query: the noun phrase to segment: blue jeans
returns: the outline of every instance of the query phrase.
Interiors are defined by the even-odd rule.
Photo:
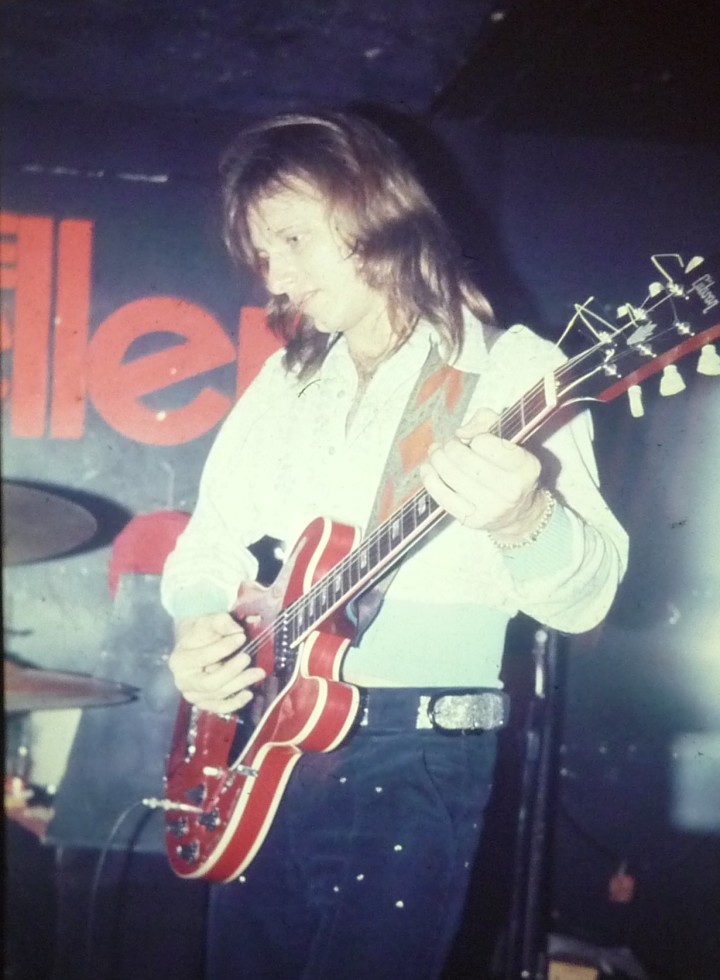
[[[496,749],[494,733],[462,735],[394,730],[391,717],[384,727],[358,731],[340,748],[328,754],[308,753],[294,771],[266,841],[242,880],[212,887],[208,936],[208,980],[428,980],[439,976],[457,930],[490,789]]]

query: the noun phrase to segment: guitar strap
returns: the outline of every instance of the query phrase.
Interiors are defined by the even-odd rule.
[[[433,345],[409,397],[391,446],[368,523],[368,530],[377,527],[420,489],[421,483],[418,470],[433,443],[442,444],[449,439],[462,422],[479,378],[477,373],[458,370],[442,361],[437,345]],[[385,595],[402,563],[400,561],[371,588],[350,605],[349,612],[357,625],[356,642],[379,613]],[[502,331],[483,324],[484,336],[488,352]]]

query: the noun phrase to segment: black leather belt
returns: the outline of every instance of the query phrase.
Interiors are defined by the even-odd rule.
[[[500,729],[506,725],[509,717],[509,697],[503,690],[491,688],[454,689],[420,688],[369,688],[362,691],[359,729],[369,731],[437,731],[448,734],[476,733]]]

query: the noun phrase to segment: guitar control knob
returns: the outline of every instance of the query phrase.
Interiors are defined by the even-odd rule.
[[[197,861],[199,850],[199,846],[197,842],[192,842],[194,843],[179,845],[176,849],[176,854],[184,861],[188,863],[193,863]]]
[[[206,794],[206,789],[205,785],[201,783],[187,790],[185,794],[188,800],[192,803],[198,805],[202,803]]]
[[[198,822],[204,827],[209,830],[215,830],[220,822],[219,810],[215,807],[211,812],[205,813],[198,818]]]
[[[189,822],[186,816],[174,819],[168,819],[166,822],[166,826],[167,832],[177,837],[182,837],[188,832],[189,826]]]

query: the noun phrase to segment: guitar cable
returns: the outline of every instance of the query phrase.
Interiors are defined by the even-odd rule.
[[[84,968],[81,974],[88,980],[93,980],[94,975],[93,970],[92,956],[94,951],[96,916],[100,884],[110,849],[122,826],[130,815],[139,807],[150,806],[150,809],[141,816],[128,841],[125,851],[125,860],[119,879],[120,884],[126,873],[129,860],[133,853],[138,839],[154,808],[144,800],[140,800],[133,803],[122,811],[113,825],[106,841],[99,854],[90,889],[84,955]],[[165,801],[156,801],[160,803]]]
[[[177,803],[165,798],[148,797],[142,799],[139,803],[133,804],[133,807],[141,804],[151,810],[161,809],[165,811],[175,810],[188,813],[203,813],[203,807],[190,804]]]

